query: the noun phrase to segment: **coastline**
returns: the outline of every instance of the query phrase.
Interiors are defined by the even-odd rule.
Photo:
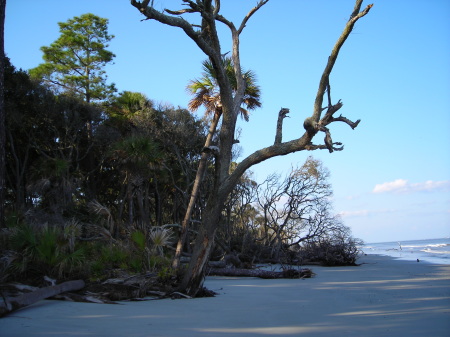
[[[42,301],[0,319],[0,337],[33,336],[195,336],[419,336],[448,336],[450,332],[450,265],[440,265],[411,261],[399,260],[386,256],[368,254],[359,259],[360,266],[344,267],[309,267],[317,274],[313,279],[295,280],[287,279],[267,280],[252,278],[208,277],[204,286],[218,293],[217,297],[188,300],[165,300],[134,302],[125,302],[119,305],[94,304],[57,301]]]
[[[361,248],[365,253],[372,254],[376,254],[393,257],[397,259],[414,261],[418,260],[438,264],[450,264],[450,238],[444,238],[429,239],[396,241],[372,243],[366,243]]]

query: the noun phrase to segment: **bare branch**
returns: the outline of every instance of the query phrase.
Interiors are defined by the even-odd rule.
[[[260,0],[255,7],[249,11],[249,12],[243,20],[238,30],[238,34],[240,34],[244,28],[247,22],[253,14],[269,1],[270,0]]]
[[[320,150],[328,150],[328,148],[325,144],[321,145],[320,145],[311,144],[306,146],[305,150],[311,151]],[[333,150],[336,151],[341,151],[345,148],[344,147],[341,142],[334,142],[333,144]],[[337,145],[341,147],[336,147],[334,145]]]
[[[181,17],[174,17],[163,13],[157,10],[151,6],[148,6],[149,0],[141,2],[135,0],[131,0],[131,5],[138,9],[148,20],[152,19],[167,25],[181,28],[199,47],[206,55],[211,56],[215,54],[211,47],[203,38],[199,32],[194,30],[192,25]],[[193,11],[200,10],[198,6],[192,1],[182,0],[188,3],[191,7]]]
[[[189,0],[183,0],[183,2],[187,3],[187,7],[188,6],[191,8],[175,11],[167,9],[164,9],[164,11],[172,15],[181,15],[185,13],[190,13],[201,12],[201,9],[203,9],[194,2]]]
[[[326,148],[328,149],[330,153],[332,153],[334,149],[333,148],[333,144],[330,131],[329,130],[329,129],[324,126],[322,126],[320,130],[324,132],[325,132],[325,136],[324,140]]]
[[[281,110],[279,111],[277,123],[276,134],[274,144],[280,144],[282,141],[282,127],[284,118],[288,117],[290,117],[286,115],[289,113],[289,109],[285,108],[281,108]]]
[[[357,127],[361,120],[359,119],[355,122],[353,122],[345,117],[344,118],[341,114],[340,116],[336,118],[332,118],[332,122],[339,121],[344,122],[349,125],[352,129],[355,129]]]
[[[361,5],[362,7],[363,0],[357,0],[355,4],[354,9],[351,15],[350,16],[349,21],[353,19],[360,11]]]
[[[321,78],[319,86],[314,105],[313,120],[317,122],[320,120],[320,114],[321,116],[323,97],[326,89],[329,84],[329,77],[338,56],[340,50],[346,40],[352,31],[355,24],[357,20],[364,16],[369,12],[373,5],[373,4],[368,5],[363,11],[358,13],[360,7],[362,3],[362,0],[356,0],[356,4],[349,21],[347,23],[341,35],[338,39],[328,59],[328,61]]]
[[[234,31],[239,35],[245,27],[245,26],[247,22],[253,14],[269,1],[270,0],[262,0],[264,1],[259,1],[256,6],[249,11],[249,12],[244,18],[240,26],[236,31],[236,29],[233,23],[221,15],[217,15],[215,16],[218,21],[223,23],[229,27],[232,32]]]
[[[340,99],[335,105],[331,105],[331,102],[329,102],[329,103],[326,114],[318,124],[321,126],[325,126],[332,122],[333,116],[334,113],[340,109],[343,105],[343,104]]]
[[[193,13],[198,12],[198,11],[191,9],[186,9],[175,11],[170,10],[168,9],[164,9],[164,11],[172,15],[181,15],[187,13]]]
[[[215,18],[220,11],[220,7],[221,5],[220,0],[215,0],[215,5],[213,13],[213,15]]]
[[[326,87],[327,96],[328,100],[328,107],[332,106],[331,105],[331,94],[330,89],[331,91],[330,87],[329,80]],[[323,108],[322,111],[324,110]]]

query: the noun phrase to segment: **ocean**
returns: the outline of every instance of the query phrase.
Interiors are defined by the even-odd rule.
[[[415,261],[418,259],[421,261],[437,264],[450,264],[450,238],[442,238],[440,239],[416,240],[375,243],[370,243],[366,244],[362,247],[362,251],[367,254],[374,254],[390,256],[398,259]]]

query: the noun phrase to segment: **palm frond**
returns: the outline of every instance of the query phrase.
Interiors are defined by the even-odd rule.
[[[208,60],[204,60],[202,64],[203,71],[202,78],[191,81],[187,87],[187,91],[194,96],[189,103],[189,109],[192,111],[196,111],[200,106],[204,106],[206,110],[204,114],[217,113],[221,113],[221,101],[217,79],[217,75],[212,63]],[[249,114],[246,109],[253,110],[261,106],[260,97],[260,88],[256,84],[256,75],[251,71],[245,71],[243,74],[246,86],[243,103],[246,107],[240,109],[242,117],[248,122]],[[231,57],[223,57],[222,62],[222,66],[233,90],[236,90],[237,86],[237,82],[236,75],[233,63]]]
[[[153,227],[149,233],[149,238],[153,245],[153,250],[161,255],[163,255],[163,248],[166,246],[170,245],[172,243],[173,235],[172,229],[163,226],[159,226],[157,227]]]

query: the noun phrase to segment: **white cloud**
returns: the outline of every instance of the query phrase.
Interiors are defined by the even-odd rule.
[[[344,218],[345,217],[349,218],[352,217],[365,217],[372,216],[377,214],[381,214],[394,213],[399,211],[396,209],[387,209],[369,210],[363,209],[365,210],[347,211],[342,211],[338,213],[338,215]]]
[[[450,190],[450,181],[428,181],[420,183],[410,183],[406,180],[402,179],[397,179],[397,180],[380,184],[376,184],[372,192],[375,193],[411,193],[421,191]]]
[[[430,180],[423,183],[419,183],[411,184],[412,189],[416,190],[417,191],[421,191],[442,190],[450,190],[450,181],[432,181]]]
[[[396,191],[400,191],[405,189],[408,183],[407,180],[399,179],[396,180],[392,182],[388,182],[380,184],[375,185],[374,190],[373,188],[373,193],[380,193]]]

